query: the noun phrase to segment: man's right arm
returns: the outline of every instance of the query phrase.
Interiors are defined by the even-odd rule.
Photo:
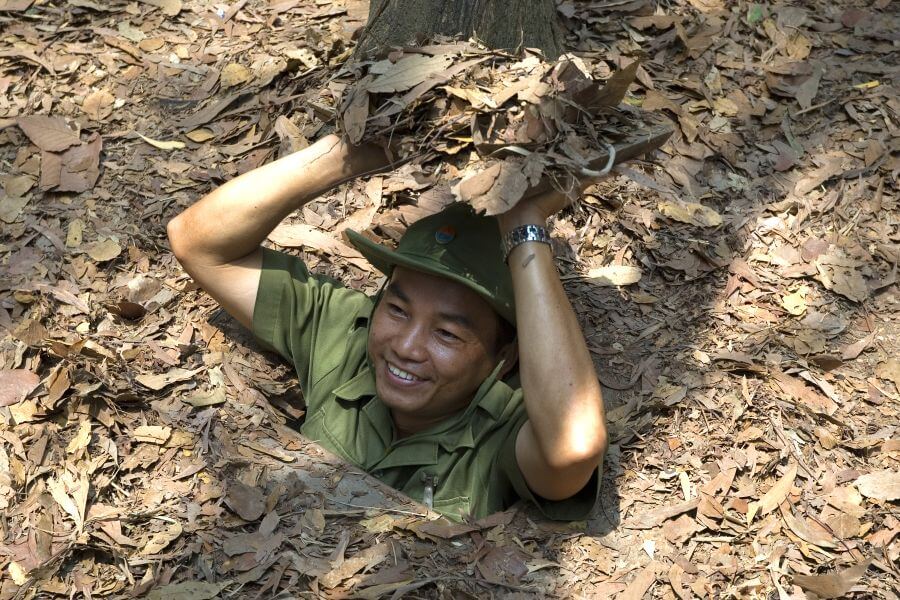
[[[376,147],[353,147],[331,134],[302,150],[248,172],[219,187],[170,221],[167,230],[172,251],[188,274],[233,317],[247,327],[251,329],[262,262],[260,246],[270,232],[289,214],[304,204],[343,182],[363,174],[384,169],[388,162],[382,150]]]

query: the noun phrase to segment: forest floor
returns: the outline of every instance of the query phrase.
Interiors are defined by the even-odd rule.
[[[313,141],[333,128],[336,98],[327,80],[347,58],[369,9],[363,0],[241,0],[228,4],[184,0],[0,0],[0,600],[16,598],[460,598],[897,598],[900,593],[900,391],[898,151],[898,7],[889,1],[776,3],[712,0],[559,2],[572,50],[599,75],[644,58],[626,102],[669,116],[678,131],[659,153],[620,169],[554,222],[559,267],[603,382],[612,437],[601,500],[588,522],[549,523],[524,506],[466,525],[450,525],[326,455],[293,432],[303,401],[289,368],[262,350],[188,279],[167,248],[165,223],[225,180]],[[374,290],[379,275],[340,244],[337,232],[347,224],[392,238],[417,214],[416,199],[428,188],[427,175],[404,171],[348,184],[301,210],[307,263],[357,289]],[[617,287],[588,273],[607,266],[630,266],[640,281]]]

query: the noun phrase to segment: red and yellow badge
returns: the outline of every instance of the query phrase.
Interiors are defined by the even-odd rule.
[[[435,231],[435,238],[436,242],[443,245],[451,242],[455,238],[457,233],[454,227],[449,225],[446,225],[439,228]]]

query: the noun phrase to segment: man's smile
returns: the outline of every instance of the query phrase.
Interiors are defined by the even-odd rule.
[[[412,384],[424,381],[423,379],[406,371],[401,369],[386,361],[388,371],[394,378],[398,379],[407,384]]]

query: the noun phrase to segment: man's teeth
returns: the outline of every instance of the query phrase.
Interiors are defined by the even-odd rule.
[[[388,364],[388,368],[391,373],[396,376],[407,381],[416,381],[418,378],[411,374],[407,372],[397,368],[390,364]]]

